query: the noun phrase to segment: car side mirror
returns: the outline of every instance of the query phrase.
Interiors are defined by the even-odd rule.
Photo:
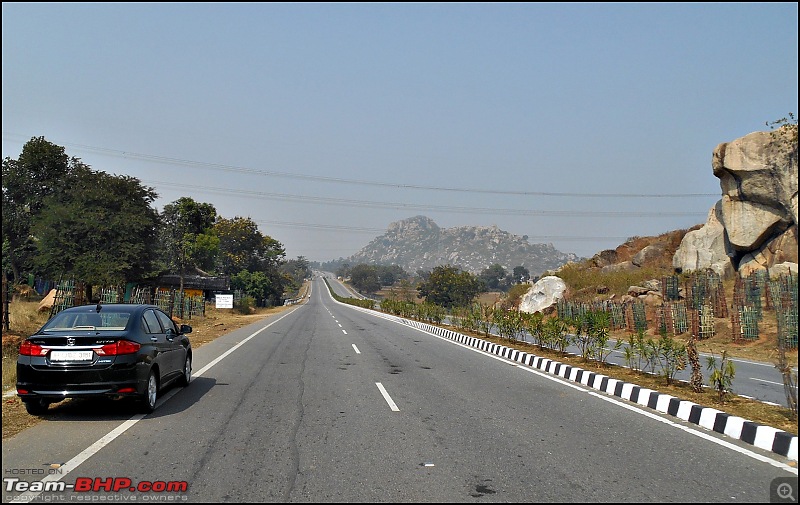
[[[192,328],[191,326],[186,324],[182,324],[180,327],[180,330],[181,334],[188,334],[192,332]]]

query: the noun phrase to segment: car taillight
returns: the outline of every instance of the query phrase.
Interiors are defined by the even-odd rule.
[[[120,340],[115,343],[106,345],[94,350],[99,355],[103,355],[108,356],[129,354],[136,353],[140,349],[141,345],[135,342],[124,340]]]
[[[48,353],[49,349],[44,348],[25,339],[20,345],[19,350],[19,355],[30,356],[44,356]]]

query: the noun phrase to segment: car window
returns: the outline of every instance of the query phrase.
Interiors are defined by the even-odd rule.
[[[85,329],[108,330],[124,330],[131,315],[126,312],[110,312],[104,311],[99,313],[95,311],[88,311],[86,312],[63,312],[58,314],[51,319],[44,325],[43,330],[51,330],[55,331],[64,330]]]
[[[148,333],[162,333],[163,331],[159,323],[158,319],[153,310],[146,310],[143,315],[143,320],[145,328]]]
[[[155,311],[155,312],[159,319],[165,331],[168,329],[172,329],[176,334],[179,333],[178,329],[176,325],[172,319],[165,313],[161,311]]]
[[[125,329],[130,318],[130,314],[126,312],[101,312],[101,326],[97,329],[110,330],[123,330]]]
[[[78,318],[79,314],[62,312],[56,315],[52,318],[43,326],[42,330],[63,330],[72,329],[78,325]]]

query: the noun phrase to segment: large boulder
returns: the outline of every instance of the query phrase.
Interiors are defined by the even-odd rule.
[[[729,253],[730,248],[728,244],[724,226],[721,221],[721,201],[717,203],[710,211],[705,225],[698,229],[687,233],[684,237],[678,249],[673,257],[673,267],[678,271],[700,271],[711,269],[724,278],[733,277],[734,269]]]
[[[768,269],[779,263],[797,263],[798,180],[796,139],[789,141],[779,130],[771,132],[755,132],[730,142],[719,144],[713,153],[712,166],[714,175],[720,179],[722,197],[712,210],[705,225],[697,231],[687,233],[673,258],[673,266],[680,271],[712,269],[728,278],[735,267],[743,276],[755,270]]]
[[[556,276],[546,276],[538,280],[522,297],[519,310],[523,312],[530,313],[541,312],[555,304],[559,300],[563,298],[567,287],[564,281],[560,278]]]
[[[798,199],[797,146],[790,146],[778,132],[755,132],[730,142],[721,144],[713,152],[712,165],[714,175],[719,178],[723,197],[723,219],[731,242],[735,248],[755,249],[763,243],[753,239],[766,234],[762,227],[774,227],[776,222],[781,222],[784,230],[793,225],[797,225],[798,215]]]
[[[739,268],[739,272],[742,276],[747,277],[755,271],[762,270],[772,270],[777,264],[796,264],[798,255],[798,244],[797,227],[793,226],[788,230],[762,245],[761,247],[743,256],[740,262]]]
[[[770,278],[778,278],[782,276],[786,276],[791,275],[798,276],[798,263],[787,262],[774,265],[769,269]]]
[[[615,250],[609,249],[600,252],[594,255],[591,260],[593,266],[602,268],[611,265],[615,264],[617,261],[617,254]]]
[[[641,267],[653,262],[660,260],[664,255],[666,246],[662,243],[656,243],[644,247],[642,250],[635,254],[631,261],[636,266]]]

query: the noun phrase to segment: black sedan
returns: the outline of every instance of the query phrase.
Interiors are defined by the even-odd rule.
[[[21,343],[17,365],[17,392],[30,414],[40,415],[46,412],[50,404],[68,398],[105,397],[131,397],[139,400],[145,412],[154,411],[159,391],[171,384],[188,385],[191,378],[192,348],[186,335],[193,330],[189,325],[178,325],[164,312],[156,306],[145,304],[96,304],[65,309],[54,316],[39,330]]]

